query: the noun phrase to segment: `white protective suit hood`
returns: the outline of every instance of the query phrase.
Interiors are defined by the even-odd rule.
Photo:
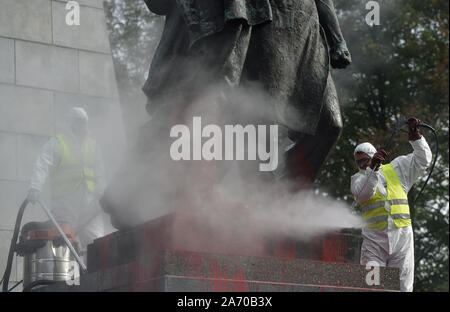
[[[88,115],[84,108],[80,107],[74,107],[70,109],[68,116],[69,122],[71,123],[75,121],[82,120],[88,122]]]
[[[81,107],[74,107],[70,109],[68,115],[68,119],[69,131],[82,143],[89,134],[88,125],[88,116],[86,111]]]
[[[375,147],[370,143],[369,142],[365,142],[360,144],[355,148],[354,152],[354,156],[357,152],[362,152],[367,154],[368,156],[372,158],[377,151]]]

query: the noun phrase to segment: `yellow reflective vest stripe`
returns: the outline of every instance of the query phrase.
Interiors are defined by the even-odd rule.
[[[407,195],[403,188],[400,180],[392,164],[382,165],[382,171],[386,179],[387,185],[387,197],[385,197],[379,192],[378,188],[370,200],[365,202],[361,205],[363,217],[365,218],[368,228],[375,230],[383,230],[387,227],[388,221],[388,217],[390,214],[394,222],[395,226],[399,228],[411,225],[410,212],[408,202]]]
[[[70,146],[70,145],[67,139],[62,133],[56,136],[58,140],[60,149],[60,162],[58,167],[50,177],[50,182],[52,190],[52,194],[53,198],[59,198],[69,195],[77,190],[84,185],[89,192],[95,193],[97,184],[94,169],[96,148],[96,144],[94,140],[90,138],[85,139],[82,150],[82,155],[77,155]]]

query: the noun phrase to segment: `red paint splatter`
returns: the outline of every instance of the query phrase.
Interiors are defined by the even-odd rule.
[[[224,292],[229,290],[228,272],[228,268],[225,264],[222,268],[218,263],[216,258],[214,257],[210,267],[210,276],[214,278],[212,281],[212,291],[217,292]],[[212,271],[211,269],[212,266]]]
[[[234,280],[232,291],[237,292],[247,292],[247,284],[244,270],[243,270],[239,268],[236,273],[232,275],[232,279]]]
[[[243,269],[239,267],[230,270],[229,264],[219,264],[216,257],[213,257],[210,263],[209,268],[209,277],[212,278],[211,283],[211,290],[215,292],[224,292],[231,291],[240,292],[244,292],[248,291],[246,278],[245,273]]]
[[[293,259],[295,258],[296,250],[296,243],[294,240],[286,239],[285,240],[278,242],[276,242],[275,247],[274,256],[278,258],[286,258]]]
[[[346,238],[340,237],[330,236],[322,241],[322,261],[329,262],[341,263],[345,263],[348,250],[348,242]]]
[[[111,236],[107,236],[100,240],[99,243],[98,243],[100,251],[100,269],[105,269],[107,266],[108,264],[109,248]]]

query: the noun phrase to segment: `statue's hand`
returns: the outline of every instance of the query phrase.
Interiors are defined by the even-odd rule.
[[[344,40],[331,48],[330,53],[330,59],[332,67],[341,69],[347,67],[351,62],[351,56],[349,51]]]

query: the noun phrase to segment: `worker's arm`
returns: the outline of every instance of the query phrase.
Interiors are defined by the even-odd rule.
[[[58,165],[60,160],[59,143],[56,137],[52,137],[44,146],[35,163],[33,168],[33,172],[30,181],[30,188],[41,192],[43,186],[52,170]]]
[[[355,198],[358,203],[361,204],[371,199],[374,194],[375,194],[378,182],[380,171],[372,171],[371,167],[367,167],[367,169],[356,174],[352,176],[351,181],[351,191]]]
[[[420,177],[424,175],[431,162],[432,158],[432,154],[426,139],[422,136],[419,140],[409,141],[409,142],[413,148],[413,153],[395,158],[391,163],[395,169],[401,181],[403,187],[406,193],[410,190],[413,185],[418,181]]]

